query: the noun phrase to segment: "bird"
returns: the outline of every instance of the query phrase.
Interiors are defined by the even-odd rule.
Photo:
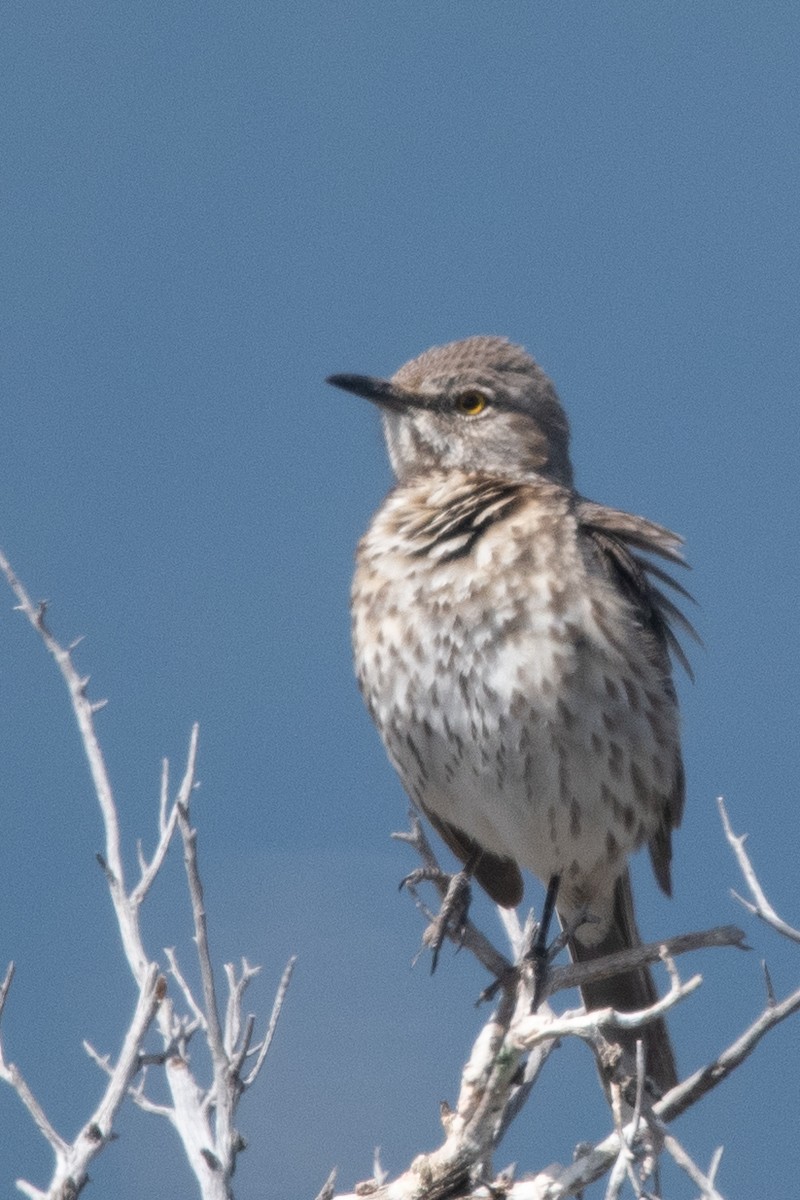
[[[573,960],[582,963],[639,945],[628,856],[646,844],[659,888],[671,895],[672,834],[682,819],[685,789],[673,660],[690,669],[675,628],[694,630],[664,587],[690,595],[655,558],[683,567],[682,538],[655,522],[586,499],[574,488],[568,420],[553,383],[526,350],[503,337],[479,335],[430,348],[388,377],[334,374],[326,382],[370,401],[379,408],[395,482],[358,545],[351,597],[352,634],[357,683],[391,760],[410,798],[489,896],[500,906],[515,907],[523,896],[523,870],[556,887],[557,910]],[[645,966],[581,987],[586,1009],[643,1010],[658,999],[651,971]],[[675,1060],[665,1022],[660,1019],[618,1040],[631,1051],[642,1037],[648,1077],[662,1095],[678,1082]]]

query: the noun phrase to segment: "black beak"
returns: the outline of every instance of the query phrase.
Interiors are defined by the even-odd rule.
[[[337,374],[327,377],[326,382],[332,385],[367,399],[385,409],[401,411],[414,404],[419,404],[418,398],[387,380],[354,374]]]

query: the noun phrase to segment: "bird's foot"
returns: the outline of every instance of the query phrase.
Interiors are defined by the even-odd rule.
[[[533,971],[533,996],[531,1012],[536,1012],[544,995],[547,976],[551,962],[567,943],[563,932],[556,937],[551,944],[547,943],[558,894],[561,876],[557,874],[550,877],[543,907],[541,920],[534,926],[531,946],[524,957],[531,962]]]
[[[430,948],[432,953],[431,974],[435,972],[442,946],[448,936],[454,940],[459,948],[463,943],[472,893],[471,884],[471,873],[467,867],[451,876],[437,868],[422,867],[412,872],[402,880],[400,886],[413,888],[422,882],[446,883],[446,890],[438,913],[423,934],[423,945]]]

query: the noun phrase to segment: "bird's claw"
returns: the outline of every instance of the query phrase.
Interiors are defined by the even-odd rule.
[[[449,935],[460,949],[466,934],[467,920],[472,894],[470,875],[465,869],[451,876],[421,868],[404,879],[402,884],[413,887],[418,882],[433,880],[439,882],[448,878],[448,885],[439,912],[423,933],[423,944],[429,947],[432,953],[431,974],[435,972],[442,946]]]

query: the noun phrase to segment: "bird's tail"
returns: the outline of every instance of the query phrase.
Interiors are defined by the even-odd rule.
[[[633,1011],[647,1008],[659,998],[649,966],[643,965],[626,973],[584,985],[581,990],[587,1011],[607,1007],[622,1011]],[[627,869],[615,885],[613,916],[608,933],[599,943],[585,945],[574,935],[569,942],[570,954],[575,962],[584,962],[603,957],[642,944],[636,923],[629,873]],[[645,1069],[663,1095],[678,1083],[675,1061],[665,1020],[659,1019],[638,1030],[614,1031],[614,1039],[634,1057],[637,1039],[643,1041],[645,1056]]]

